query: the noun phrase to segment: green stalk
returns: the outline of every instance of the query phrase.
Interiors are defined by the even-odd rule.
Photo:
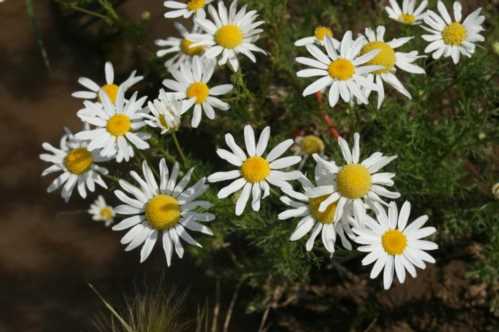
[[[69,7],[75,11],[77,11],[87,15],[93,16],[102,20],[107,24],[110,25],[112,25],[112,21],[106,16],[90,10],[83,8],[73,4],[69,5]]]
[[[182,162],[184,165],[185,166],[187,162],[187,160],[180,145],[175,133],[173,131],[171,134],[175,145],[178,152],[181,158]]]
[[[134,332],[132,328],[118,313],[113,307],[97,290],[91,283],[88,283],[88,285],[91,289],[98,297],[100,300],[111,313],[120,323],[127,332]]]
[[[48,71],[52,70],[51,69],[50,63],[41,35],[35,16],[34,12],[33,1],[31,0],[26,0],[27,12],[27,14],[31,20],[31,23],[34,34],[43,59],[45,65]]]

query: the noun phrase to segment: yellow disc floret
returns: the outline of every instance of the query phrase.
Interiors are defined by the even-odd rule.
[[[358,164],[350,164],[343,167],[338,173],[336,177],[337,191],[343,196],[347,198],[354,199],[360,198],[366,195],[369,191],[371,187],[372,181],[371,175],[366,167],[362,165]]]
[[[190,85],[187,90],[187,96],[190,98],[195,98],[197,104],[201,104],[205,102],[209,95],[209,89],[207,85],[203,82],[195,82]]]
[[[187,55],[191,56],[202,55],[204,51],[204,47],[202,46],[191,46],[194,44],[191,40],[187,39],[183,39],[181,42],[180,47],[182,52]]]
[[[465,40],[467,36],[467,32],[464,26],[458,22],[454,22],[446,26],[442,32],[442,38],[445,44],[454,46],[461,45]]]
[[[225,48],[230,49],[235,48],[241,44],[243,40],[243,33],[239,27],[239,26],[233,24],[229,24],[219,28],[215,34],[215,40],[217,44]]]
[[[68,153],[64,159],[64,164],[68,171],[74,174],[79,175],[83,174],[90,169],[93,163],[93,157],[91,153],[85,148],[77,148],[72,150]]]
[[[394,256],[397,255],[401,255],[407,247],[407,238],[403,233],[398,230],[389,230],[384,233],[382,237],[382,245],[385,251],[389,254]]]
[[[147,203],[145,209],[145,215],[149,224],[156,230],[163,230],[168,229],[172,227],[177,224],[180,219],[181,213],[179,204],[176,198],[169,195],[159,194],[150,199]]]
[[[329,37],[333,37],[333,33],[331,29],[327,27],[321,26],[319,26],[315,29],[314,34],[316,39],[320,41],[323,41],[327,35],[328,38]]]
[[[187,3],[187,7],[189,11],[196,11],[203,8],[205,5],[205,0],[192,0]]]
[[[101,88],[106,94],[109,98],[112,103],[114,104],[116,101],[117,95],[119,88],[117,85],[113,84],[107,84],[101,87]]]
[[[116,137],[125,135],[125,134],[129,132],[131,128],[131,122],[129,116],[128,116],[124,114],[116,114],[109,118],[109,119],[106,126],[107,131],[112,135]]]
[[[336,203],[333,203],[328,206],[324,212],[319,212],[319,206],[324,200],[328,198],[328,195],[315,198],[311,198],[309,201],[309,209],[310,213],[314,219],[324,224],[331,224],[333,223],[337,205]]]
[[[328,67],[328,72],[331,77],[337,80],[347,80],[353,77],[353,76],[355,72],[355,68],[353,64],[350,60],[342,58],[340,58],[330,63]]]
[[[416,18],[417,17],[411,14],[406,13],[402,13],[399,18],[399,21],[405,24],[409,24],[411,25],[415,22]]]
[[[317,153],[321,153],[324,151],[325,147],[324,143],[321,139],[320,137],[313,135],[304,136],[301,142],[301,146],[303,153],[307,155],[311,155]]]
[[[361,54],[365,54],[370,52],[374,50],[379,50],[378,54],[372,59],[367,63],[370,65],[374,65],[383,66],[384,68],[373,72],[377,74],[385,73],[391,71],[394,67],[396,62],[396,58],[394,49],[388,44],[384,42],[376,41],[374,42],[370,42],[365,45],[361,50]]]
[[[102,219],[108,221],[106,220],[111,220],[113,217],[113,213],[112,209],[108,207],[105,207],[101,209],[99,214]]]
[[[248,182],[252,183],[256,183],[261,181],[265,179],[270,173],[270,166],[269,162],[265,159],[259,156],[255,156],[245,160],[241,167],[241,171],[242,175]]]

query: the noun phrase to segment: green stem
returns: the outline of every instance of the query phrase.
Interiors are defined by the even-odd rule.
[[[180,145],[175,133],[173,132],[171,133],[172,137],[177,150],[181,158],[182,162],[184,165],[185,166],[187,162],[187,160]]]
[[[119,21],[119,17],[115,10],[114,9],[111,3],[110,3],[106,0],[99,0],[99,2],[103,8],[108,14],[112,19],[113,21],[117,22]]]
[[[108,174],[102,174],[103,177],[116,183],[117,184],[119,184],[119,180],[121,180],[119,178]]]
[[[132,328],[115,309],[98,291],[91,283],[88,283],[88,285],[91,289],[97,296],[99,299],[110,312],[119,322],[122,325],[126,332],[133,332]]]
[[[52,70],[51,69],[51,68],[47,52],[46,51],[43,40],[42,40],[40,32],[37,21],[36,20],[34,12],[33,1],[31,0],[26,0],[27,11],[27,15],[28,15],[31,21],[32,28],[39,48],[45,65],[48,71]]]
[[[112,25],[112,21],[106,16],[90,10],[83,8],[73,4],[72,4],[68,7],[75,11],[77,11],[87,15],[93,16],[102,20],[107,24],[110,25]]]

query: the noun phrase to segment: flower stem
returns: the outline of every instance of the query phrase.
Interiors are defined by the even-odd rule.
[[[175,133],[173,132],[171,133],[172,137],[177,150],[184,165],[185,166],[187,162],[187,160],[180,145]]]

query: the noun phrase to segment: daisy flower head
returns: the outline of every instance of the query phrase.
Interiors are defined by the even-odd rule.
[[[92,203],[88,211],[94,221],[101,221],[105,222],[105,226],[109,226],[114,221],[115,213],[113,207],[109,206],[106,202],[102,195],[99,195],[97,199]]]
[[[394,173],[378,172],[385,166],[395,159],[397,156],[385,156],[379,152],[374,153],[366,159],[360,162],[360,134],[354,133],[354,147],[351,149],[346,141],[340,137],[338,140],[340,150],[346,164],[343,166],[339,166],[333,161],[327,161],[318,155],[313,155],[316,162],[315,175],[317,186],[306,193],[310,198],[327,197],[319,204],[319,212],[325,212],[330,204],[336,204],[336,220],[342,217],[344,211],[348,211],[353,210],[353,215],[358,221],[362,221],[366,214],[366,205],[372,209],[375,202],[386,204],[381,197],[385,197],[391,200],[399,198],[400,194],[397,192],[388,191],[385,187],[389,187],[394,185],[392,179],[395,175]]]
[[[384,7],[390,19],[397,21],[397,22],[409,25],[417,25],[421,24],[424,18],[426,9],[428,4],[427,0],[422,1],[416,8],[417,0],[403,0],[401,8],[396,0],[389,0],[390,6]]]
[[[184,250],[181,240],[194,246],[201,247],[199,243],[191,237],[188,231],[200,232],[209,235],[213,234],[204,223],[215,219],[214,214],[198,211],[199,208],[208,209],[213,205],[209,202],[196,199],[209,189],[204,177],[188,188],[193,169],[190,169],[178,182],[179,172],[179,164],[175,163],[170,172],[163,158],[159,163],[159,177],[158,181],[145,160],[142,165],[142,177],[135,171],[130,172],[131,177],[136,181],[137,185],[132,184],[124,180],[119,181],[121,188],[114,192],[117,197],[123,204],[116,207],[114,212],[127,217],[111,228],[116,231],[128,230],[121,240],[122,245],[126,245],[125,251],[130,251],[142,245],[140,253],[140,263],[144,262],[149,257],[158,239],[162,244],[168,266],[170,266],[173,252],[174,250],[179,258],[183,258]]]
[[[320,137],[316,135],[311,134],[303,136],[301,135],[295,138],[295,144],[292,149],[296,153],[305,156],[310,156],[316,154],[322,155],[324,153],[325,147],[324,141]]]
[[[499,182],[495,184],[494,184],[491,191],[492,193],[492,194],[496,200],[499,200]]]
[[[387,214],[384,207],[378,205],[376,209],[376,221],[367,215],[363,226],[353,228],[353,232],[357,235],[352,239],[359,244],[358,251],[368,253],[362,261],[363,266],[374,263],[370,275],[371,279],[376,278],[383,270],[383,283],[385,289],[390,289],[395,273],[401,285],[405,280],[407,271],[412,277],[416,277],[416,268],[425,269],[426,263],[435,263],[435,259],[425,251],[438,250],[438,244],[423,239],[437,231],[434,227],[423,227],[428,219],[427,215],[420,216],[412,222],[408,224],[411,206],[406,200],[399,211],[394,201],[390,203]]]
[[[182,64],[186,62],[191,61],[194,56],[202,56],[205,48],[202,46],[192,46],[193,42],[186,37],[191,33],[195,33],[199,32],[199,28],[195,26],[192,32],[190,32],[181,24],[176,22],[175,27],[182,38],[174,37],[170,37],[166,39],[159,39],[155,41],[156,45],[161,48],[161,49],[156,52],[157,57],[174,54],[171,58],[164,62],[167,69],[177,69]]]
[[[61,138],[59,147],[55,147],[48,143],[43,143],[42,146],[46,152],[39,155],[41,160],[53,164],[42,172],[42,177],[51,174],[61,172],[53,181],[46,191],[50,193],[61,188],[61,197],[68,202],[75,187],[82,198],[86,198],[87,194],[87,190],[94,193],[96,184],[104,188],[108,188],[101,176],[108,174],[107,169],[98,165],[99,162],[107,161],[96,151],[93,151],[88,147],[89,143],[78,139],[67,129],[65,135]]]
[[[228,61],[232,71],[238,71],[239,67],[238,55],[243,54],[255,63],[257,59],[252,52],[258,52],[266,54],[266,52],[254,44],[259,39],[259,35],[263,30],[257,27],[265,23],[262,21],[256,21],[258,15],[255,10],[248,11],[244,5],[240,10],[237,10],[237,0],[233,0],[228,10],[223,1],[219,1],[217,9],[211,5],[207,8],[212,20],[205,18],[196,18],[195,22],[206,33],[202,34],[192,34],[188,37],[196,42],[195,46],[200,45],[206,46],[206,50],[204,56],[211,59],[218,59],[219,65],[225,65]]]
[[[310,235],[305,246],[307,251],[312,251],[315,240],[320,233],[323,245],[330,254],[334,254],[337,235],[340,237],[342,244],[346,249],[351,250],[352,248],[351,244],[347,237],[352,235],[349,219],[350,215],[345,213],[339,218],[336,217],[336,203],[329,205],[325,211],[321,212],[319,210],[320,203],[328,197],[326,196],[311,198],[304,193],[314,188],[313,183],[304,176],[300,179],[304,192],[297,192],[289,188],[283,188],[284,195],[279,199],[290,208],[279,214],[279,220],[284,220],[292,218],[301,218],[295,230],[290,237],[290,241],[297,241],[309,233]]]
[[[164,2],[164,6],[169,10],[163,16],[168,19],[182,17],[187,19],[194,15],[201,18],[206,16],[205,7],[214,0],[188,0],[186,3],[178,1],[173,1],[169,0]]]
[[[237,168],[231,171],[214,173],[207,178],[209,182],[231,181],[232,182],[218,192],[218,198],[223,199],[234,193],[241,191],[235,207],[235,214],[238,216],[242,214],[245,209],[251,195],[252,197],[251,207],[255,211],[259,211],[261,200],[269,196],[270,192],[270,184],[280,188],[285,187],[291,187],[289,181],[298,179],[302,176],[301,172],[295,171],[283,171],[283,170],[300,162],[301,157],[297,156],[280,157],[293,145],[293,140],[289,139],[280,143],[264,156],[270,137],[270,126],[263,129],[257,142],[253,128],[249,125],[244,126],[244,136],[246,152],[237,145],[232,135],[228,133],[225,136],[225,142],[231,151],[220,148],[216,150],[219,157],[225,160]]]
[[[385,42],[384,38],[385,30],[385,26],[378,26],[375,30],[368,28],[365,29],[365,34],[366,40],[361,50],[361,54],[366,54],[374,50],[379,50],[379,53],[366,64],[379,65],[383,68],[369,73],[370,78],[375,82],[376,88],[378,95],[378,108],[380,108],[385,96],[384,86],[384,82],[390,85],[407,98],[411,99],[411,95],[395,75],[397,69],[414,74],[424,74],[426,70],[413,63],[418,59],[426,56],[419,56],[417,51],[408,52],[401,52],[396,50],[410,41],[414,37],[408,37],[398,38]]]
[[[341,98],[345,102],[354,102],[367,103],[367,99],[365,94],[364,89],[373,89],[374,85],[365,77],[368,73],[384,68],[377,65],[370,65],[367,63],[378,54],[379,50],[373,50],[365,54],[360,54],[363,43],[363,38],[357,38],[353,40],[351,31],[347,31],[344,35],[338,48],[334,47],[332,39],[327,36],[324,44],[326,52],[325,54],[318,46],[311,44],[305,47],[312,57],[300,57],[296,58],[297,62],[306,66],[310,67],[297,72],[297,77],[320,77],[303,91],[303,96],[308,96],[329,87],[329,106],[334,107]]]
[[[422,36],[422,38],[431,43],[425,48],[425,53],[432,53],[433,59],[438,59],[443,56],[450,57],[456,65],[459,61],[461,55],[471,57],[475,50],[475,43],[485,41],[484,37],[479,33],[485,30],[482,25],[486,17],[480,15],[481,7],[470,14],[462,21],[462,5],[457,1],[454,2],[453,7],[454,20],[452,19],[443,2],[439,0],[437,6],[439,14],[429,9],[424,19],[425,24],[424,29],[431,33]]]
[[[148,109],[150,113],[144,114],[145,122],[149,127],[161,129],[161,135],[172,132],[175,132],[180,126],[181,120],[181,116],[183,109],[183,102],[178,100],[171,95],[167,94],[162,88],[157,99],[148,102]]]
[[[298,47],[302,47],[302,46],[318,44],[319,45],[324,46],[326,38],[327,37],[331,38],[333,42],[333,46],[337,49],[340,44],[336,38],[335,40],[333,32],[329,27],[323,26],[317,26],[314,30],[314,36],[305,37],[296,41],[294,45]]]
[[[77,82],[88,90],[77,91],[72,94],[73,97],[88,100],[93,100],[98,99],[101,92],[104,92],[112,103],[115,103],[118,93],[120,87],[124,92],[132,86],[142,80],[144,76],[136,76],[136,71],[133,71],[129,77],[125,81],[120,84],[116,84],[114,80],[115,78],[114,68],[111,62],[105,62],[105,76],[106,84],[101,85],[86,77],[80,77]]]
[[[112,103],[110,99],[104,92],[100,91],[100,98],[103,103],[84,102],[85,108],[77,112],[78,117],[84,122],[95,127],[91,129],[84,130],[76,134],[76,138],[90,141],[87,148],[92,151],[99,150],[100,155],[104,157],[113,158],[119,163],[123,161],[127,161],[135,155],[134,147],[140,150],[144,150],[149,148],[149,144],[145,141],[149,139],[149,134],[137,130],[145,126],[144,117],[145,112],[142,111],[142,107],[145,101],[145,97],[141,98],[137,100],[137,92],[125,103],[124,94],[124,88],[120,87],[117,94],[116,103]]]
[[[213,75],[216,65],[213,60],[195,57],[192,62],[185,63],[177,70],[173,69],[169,71],[175,80],[165,79],[162,84],[167,88],[173,92],[168,92],[179,100],[183,101],[183,113],[192,108],[194,109],[191,124],[194,128],[198,127],[201,121],[203,112],[211,120],[215,119],[215,109],[226,111],[230,109],[229,104],[222,101],[217,97],[228,93],[233,89],[233,85],[229,84],[218,85],[211,87],[208,84]]]

